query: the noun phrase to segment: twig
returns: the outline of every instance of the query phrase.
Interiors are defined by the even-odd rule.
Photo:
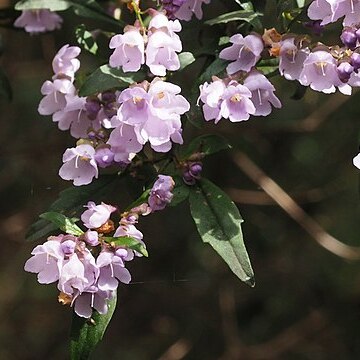
[[[182,359],[188,354],[192,347],[191,343],[190,343],[185,339],[179,339],[167,349],[165,353],[158,359],[161,360],[180,360]]]
[[[293,219],[320,245],[337,256],[350,260],[360,260],[360,248],[347,245],[341,242],[329,234],[292,199],[276,182],[269,177],[245,154],[239,151],[234,157],[234,161],[239,168],[251,179],[257,184]]]

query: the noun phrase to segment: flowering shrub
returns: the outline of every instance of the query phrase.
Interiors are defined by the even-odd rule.
[[[54,56],[52,63],[53,72],[40,88],[43,97],[38,106],[38,114],[51,117],[61,131],[68,131],[74,139],[73,146],[64,151],[59,177],[74,183],[73,194],[82,194],[83,203],[71,208],[53,209],[43,214],[30,233],[32,239],[48,236],[44,243],[35,247],[25,265],[25,271],[37,274],[39,284],[57,283],[59,303],[73,307],[75,315],[74,327],[88,329],[72,340],[72,358],[86,358],[101,338],[114,311],[118,286],[131,282],[131,276],[126,266],[127,262],[149,255],[141,231],[137,229],[140,218],[187,200],[198,232],[203,241],[210,244],[240,280],[254,287],[254,275],[244,243],[241,228],[242,219],[236,206],[223,191],[210,181],[202,177],[203,160],[206,156],[231,147],[222,136],[207,135],[187,140],[183,134],[185,125],[198,122],[228,120],[235,123],[248,120],[255,116],[266,116],[282,106],[271,78],[279,74],[286,81],[297,81],[300,86],[328,94],[338,91],[350,96],[353,87],[360,87],[360,0],[279,1],[281,23],[276,28],[264,29],[261,16],[251,2],[233,1],[239,9],[207,21],[202,26],[217,26],[226,31],[227,37],[221,32],[210,50],[205,48],[192,49],[182,42],[183,24],[188,21],[200,21],[210,0],[125,1],[107,6],[88,0],[67,1],[35,0],[21,0],[14,8],[22,12],[13,24],[32,34],[55,30],[66,25],[57,12],[70,11],[99,21],[99,28],[89,31],[82,24],[75,31],[78,44],[64,44]],[[151,167],[144,181],[144,192],[130,204],[96,203],[82,188],[104,186],[121,178],[136,179],[144,167]],[[85,76],[78,77],[78,72],[87,73],[81,66],[81,52],[88,52],[102,59],[97,41],[100,33],[107,37],[109,53],[104,64]],[[201,68],[191,89],[183,87],[175,74],[197,61]],[[327,25],[339,21],[342,27],[338,42],[330,45],[319,41]],[[127,24],[118,16],[120,7],[131,21]],[[112,33],[101,29],[102,22],[112,27]],[[300,26],[304,33],[291,32],[294,25]],[[352,161],[360,169],[359,153]],[[54,225],[51,234],[47,231],[49,222]]]

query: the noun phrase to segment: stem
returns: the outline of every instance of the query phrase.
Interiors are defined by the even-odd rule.
[[[146,29],[141,16],[142,13],[136,1],[132,1],[131,4],[135,12],[136,16],[140,23],[142,31],[145,32],[145,28]]]

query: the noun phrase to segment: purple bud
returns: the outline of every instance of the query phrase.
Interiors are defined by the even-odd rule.
[[[95,120],[101,108],[101,105],[97,99],[89,98],[86,99],[85,107],[86,113],[89,119],[94,120]]]
[[[95,246],[99,245],[98,237],[98,233],[95,231],[87,230],[84,235],[84,239],[87,244],[91,246]]]
[[[200,163],[194,163],[189,166],[189,174],[195,178],[196,179],[200,178],[200,175],[202,171],[202,164]]]
[[[358,41],[360,41],[360,29],[357,29],[355,32],[356,36]]]
[[[344,28],[340,38],[344,45],[351,49],[353,49],[356,47],[357,43],[357,37],[356,32],[354,28],[347,27],[345,28]]]
[[[67,240],[61,243],[61,249],[65,255],[70,255],[74,253],[76,244],[75,241],[71,240]]]
[[[338,75],[340,80],[345,83],[350,79],[350,77],[354,70],[354,68],[350,63],[346,62],[342,62],[338,65],[337,69]]]
[[[351,63],[354,68],[355,71],[358,71],[356,70],[360,69],[360,54],[356,52],[354,52],[351,56]]]
[[[188,185],[194,185],[196,183],[196,179],[191,175],[189,171],[185,171],[183,174],[183,178],[184,182]]]
[[[116,96],[114,92],[107,91],[109,92],[105,92],[101,94],[101,100],[105,103],[116,102]]]
[[[101,147],[96,149],[94,158],[98,166],[102,168],[105,168],[112,165],[114,161],[114,153],[107,147]]]
[[[128,250],[127,250],[123,248],[119,248],[115,251],[115,255],[121,258],[124,258],[128,256]]]

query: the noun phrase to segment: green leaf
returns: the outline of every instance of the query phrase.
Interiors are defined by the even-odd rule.
[[[69,217],[73,217],[83,210],[83,206],[87,204],[88,201],[105,201],[104,197],[119,187],[119,183],[122,177],[115,175],[103,175],[101,178],[94,181],[90,184],[86,186],[77,187],[73,186],[61,192],[58,199],[49,207],[49,212],[55,212],[62,213]],[[35,241],[50,234],[53,231],[57,229],[57,226],[50,224],[46,219],[41,219],[32,224],[26,235],[26,241]]]
[[[252,24],[253,21],[260,16],[260,14],[253,11],[243,10],[237,10],[239,11],[234,11],[229,13],[223,14],[213,19],[205,21],[205,24],[212,26],[213,25],[235,21],[244,21]]]
[[[296,0],[297,4],[298,7],[301,8],[305,6],[305,0]]]
[[[190,156],[195,153],[202,153],[207,156],[218,152],[224,150],[231,149],[231,146],[226,138],[216,134],[207,134],[194,138],[186,148],[182,147],[181,152],[179,156],[182,160],[186,159]]]
[[[178,205],[187,199],[189,196],[190,191],[189,186],[186,185],[180,176],[174,176],[173,179],[175,183],[175,186],[172,192],[174,196],[173,197],[171,203],[168,205],[173,207]]]
[[[191,52],[184,52],[180,53],[178,57],[179,57],[180,65],[179,71],[183,70],[185,68],[191,64],[196,60],[194,56]]]
[[[278,74],[279,62],[280,61],[276,58],[272,59],[262,60],[256,65],[256,68],[262,72],[265,75],[269,77],[273,76]]]
[[[140,253],[146,257],[148,257],[148,253],[143,243],[141,243],[138,239],[131,237],[127,236],[123,236],[121,237],[101,237],[103,238],[101,239],[110,244],[114,244],[112,245],[117,246],[128,248],[136,251]]]
[[[126,88],[131,84],[135,82],[142,81],[145,77],[142,72],[128,73],[124,73],[122,70],[113,68],[108,65],[104,65],[97,69],[86,79],[79,92],[80,96],[87,96],[114,88]]]
[[[126,24],[124,21],[115,19],[111,16],[94,0],[68,0],[69,4],[70,2],[74,8],[74,12],[78,15],[84,17],[105,22],[109,24],[118,28],[122,28],[126,26]]]
[[[220,73],[224,71],[228,63],[228,61],[218,58],[212,62],[206,69],[200,77],[198,81],[199,84],[203,83],[206,81],[210,81],[213,75],[214,76],[219,75]]]
[[[70,356],[71,360],[87,360],[97,345],[102,339],[106,329],[113,315],[116,305],[116,292],[114,296],[108,303],[108,311],[106,314],[102,315],[95,311],[93,313],[91,319],[85,319],[73,313],[70,338]]]
[[[43,9],[48,9],[51,11],[62,11],[67,9],[72,5],[68,2],[70,1],[62,0],[23,0],[16,3],[15,8],[17,10]]]
[[[40,218],[47,220],[54,224],[60,229],[66,233],[69,234],[73,235],[78,236],[82,235],[84,232],[74,223],[79,219],[71,219],[60,213],[56,212],[47,212],[40,215]]]
[[[239,0],[235,0],[235,2],[239,4],[243,9],[249,11],[253,11],[254,9],[254,7],[251,1],[243,2]]]
[[[214,249],[224,260],[239,279],[251,286],[255,286],[254,276],[250,261],[243,241],[243,237],[241,229],[241,223],[243,221],[237,208],[228,196],[220,189],[208,180],[203,179],[198,182],[197,186],[191,187],[190,198],[190,210],[198,231],[203,241],[210,244]]]
[[[75,33],[76,39],[79,45],[80,45],[86,50],[95,55],[97,55],[96,54],[98,50],[98,46],[92,35],[89,31],[87,31],[85,26],[86,25],[82,24],[75,29]]]
[[[7,101],[11,101],[13,96],[12,89],[8,78],[2,69],[0,67],[0,97],[2,97],[6,99]]]

